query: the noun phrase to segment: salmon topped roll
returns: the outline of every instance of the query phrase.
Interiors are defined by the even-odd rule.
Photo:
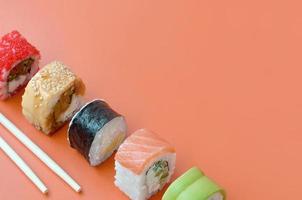
[[[33,46],[17,31],[13,31],[5,35],[0,39],[0,99],[5,99],[13,95],[21,88],[27,84],[27,83],[38,70],[38,66],[40,58],[40,54],[38,50]]]
[[[53,61],[40,70],[30,81],[25,90],[25,92],[22,98],[22,111],[26,119],[38,129],[47,134],[53,133],[59,128],[68,120],[72,118],[75,113],[79,110],[83,103],[82,97],[83,97],[85,90],[85,86],[81,79],[78,77],[62,63],[58,61]]]
[[[115,185],[127,195],[130,199],[137,200],[144,200],[149,198],[163,188],[165,184],[169,181],[174,172],[176,156],[175,150],[171,145],[154,133],[145,129],[140,129],[135,132],[124,141],[118,150],[115,157],[115,168],[116,172],[115,179]]]

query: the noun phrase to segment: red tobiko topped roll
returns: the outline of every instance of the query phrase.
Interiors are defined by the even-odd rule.
[[[38,65],[40,58],[40,54],[38,50],[33,46],[17,31],[13,31],[5,35],[1,38],[0,43],[0,99],[5,99],[11,96],[17,92],[21,88],[27,84],[27,83],[38,70]]]

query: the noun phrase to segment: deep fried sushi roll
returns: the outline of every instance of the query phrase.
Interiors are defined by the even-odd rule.
[[[62,126],[66,121],[72,118],[75,113],[79,110],[83,103],[82,97],[85,91],[85,87],[83,82],[61,62],[54,61],[44,67],[31,79],[25,90],[25,92],[22,98],[22,111],[27,120],[40,130],[46,134],[52,133]]]

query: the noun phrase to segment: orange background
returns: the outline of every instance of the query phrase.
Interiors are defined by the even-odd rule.
[[[252,1],[232,0],[150,0],[76,1],[70,0],[34,1],[0,0],[0,35],[16,28],[32,43],[40,49],[42,55],[41,66],[55,59],[60,60],[68,65],[85,81],[87,88],[86,99],[104,98],[118,111],[126,116],[130,133],[139,128],[146,127],[153,130],[168,140],[176,147],[178,155],[175,178],[192,166],[197,165],[226,189],[230,200],[253,200],[257,199],[272,200],[296,199],[300,197],[302,181],[302,99],[301,90],[302,56],[302,17],[300,0],[256,0]],[[0,133],[17,151],[49,187],[51,193],[45,198],[1,151],[0,154],[0,199],[100,199],[120,200],[127,199],[113,184],[114,168],[113,157],[97,168],[90,167],[81,155],[68,146],[66,139],[66,126],[50,138],[34,129],[22,116],[20,103],[21,93],[15,97],[0,104],[0,110],[6,115],[80,183],[85,191],[78,195],[49,170],[2,127]],[[161,193],[152,199],[160,199]]]

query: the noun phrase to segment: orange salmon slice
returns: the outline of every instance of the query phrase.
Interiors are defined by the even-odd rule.
[[[136,174],[141,174],[147,164],[154,159],[159,156],[170,153],[174,153],[175,149],[167,142],[161,138],[157,134],[145,129],[141,129],[136,131],[126,139],[122,145],[119,148],[115,156],[115,160],[119,162],[123,166]]]

